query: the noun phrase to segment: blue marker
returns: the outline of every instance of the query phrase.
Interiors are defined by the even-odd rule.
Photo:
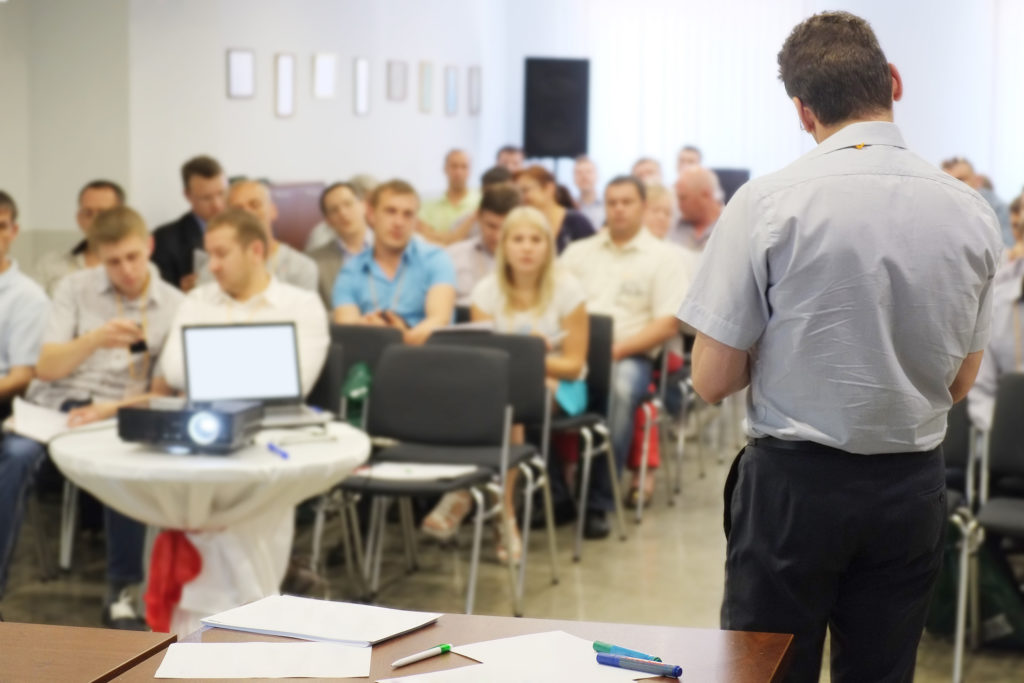
[[[655,656],[644,653],[619,646],[599,641],[594,641],[593,646],[594,651],[600,653],[606,653],[618,655],[622,655],[630,657],[658,662],[662,661],[660,657]]]
[[[669,677],[679,678],[682,674],[682,670],[680,666],[655,662],[648,660],[603,653],[597,653],[597,663],[625,669]]]
[[[267,447],[271,452],[286,460],[290,458],[288,452],[278,446],[274,443],[268,442]]]

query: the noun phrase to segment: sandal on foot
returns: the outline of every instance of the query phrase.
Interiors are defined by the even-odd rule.
[[[460,525],[472,508],[472,498],[467,490],[447,492],[434,508],[423,520],[421,524],[421,532],[439,541],[447,541],[452,539],[456,534]]]
[[[632,488],[628,492],[624,501],[625,506],[630,509],[635,509],[639,506],[640,498],[640,492],[639,488]],[[644,508],[650,507],[653,496],[653,491],[644,493]]]
[[[513,522],[511,529],[511,539],[505,539],[505,525],[502,520],[498,520],[495,527],[496,534],[496,555],[499,562],[506,565],[510,560],[515,564],[519,564],[522,554],[522,541],[518,530]]]

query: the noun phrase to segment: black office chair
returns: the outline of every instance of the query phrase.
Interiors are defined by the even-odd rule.
[[[314,406],[338,415],[340,408],[341,388],[344,381],[344,367],[343,346],[338,342],[331,341],[329,345],[328,352],[325,362],[317,381],[307,398],[307,403]]]
[[[351,368],[358,363],[367,363],[372,375],[385,349],[392,345],[403,343],[402,333],[394,328],[363,325],[348,325],[332,324],[330,329],[331,341],[342,344],[344,351],[344,362],[341,367],[343,383]],[[346,401],[342,398],[339,415],[344,420],[347,410]],[[368,406],[364,403],[364,425]]]
[[[454,312],[454,322],[458,324],[471,322],[471,308],[467,305],[456,305]]]
[[[587,382],[588,398],[587,411],[577,416],[555,416],[551,422],[551,433],[577,432],[583,440],[584,446],[581,456],[582,471],[578,502],[578,515],[574,546],[574,561],[580,561],[582,552],[582,541],[589,491],[591,469],[593,458],[604,453],[609,468],[617,522],[622,541],[627,537],[624,511],[619,486],[619,476],[607,425],[611,392],[613,319],[609,316],[591,314],[589,318],[589,341],[587,357]]]
[[[466,601],[466,614],[472,613],[484,520],[501,514],[509,464],[521,460],[530,448],[509,445],[512,414],[508,387],[509,361],[507,352],[489,349],[435,346],[409,347],[389,346],[382,355],[372,384],[368,428],[370,434],[398,442],[372,455],[371,462],[472,465],[472,472],[452,479],[397,481],[356,474],[343,481],[340,488],[348,495],[373,495],[363,576],[369,583],[372,596],[378,589],[387,508],[392,499],[408,500],[412,496],[442,495],[447,492],[468,489],[476,504],[471,562]],[[411,525],[411,513],[400,507],[409,569],[416,569],[415,547]],[[515,567],[509,562],[510,588],[516,592]],[[495,495],[495,505],[485,504],[485,491]]]
[[[434,333],[428,341],[428,345],[439,345],[499,349],[509,355],[509,380],[510,400],[513,410],[513,422],[523,424],[525,428],[537,427],[541,436],[541,444],[533,444],[525,459],[512,461],[509,465],[518,467],[524,478],[523,495],[522,555],[516,589],[516,614],[521,615],[533,497],[537,490],[541,491],[544,507],[553,584],[558,583],[556,538],[547,466],[549,434],[552,400],[545,381],[546,344],[538,336],[517,334],[469,333],[443,330]]]

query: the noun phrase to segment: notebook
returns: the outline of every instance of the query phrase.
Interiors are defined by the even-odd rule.
[[[331,419],[331,414],[305,406],[303,401],[296,330],[294,322],[272,322],[223,325],[187,325],[182,329],[187,398],[191,405],[204,405],[221,401],[258,401],[264,405],[263,427],[278,427],[324,423]]]

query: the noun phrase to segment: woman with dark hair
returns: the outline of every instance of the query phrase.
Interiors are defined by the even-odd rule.
[[[590,236],[595,233],[594,227],[586,217],[578,211],[562,206],[558,201],[557,195],[558,185],[554,176],[546,169],[538,165],[533,165],[516,173],[514,177],[525,204],[541,211],[553,229],[557,252],[561,253],[570,242]]]

